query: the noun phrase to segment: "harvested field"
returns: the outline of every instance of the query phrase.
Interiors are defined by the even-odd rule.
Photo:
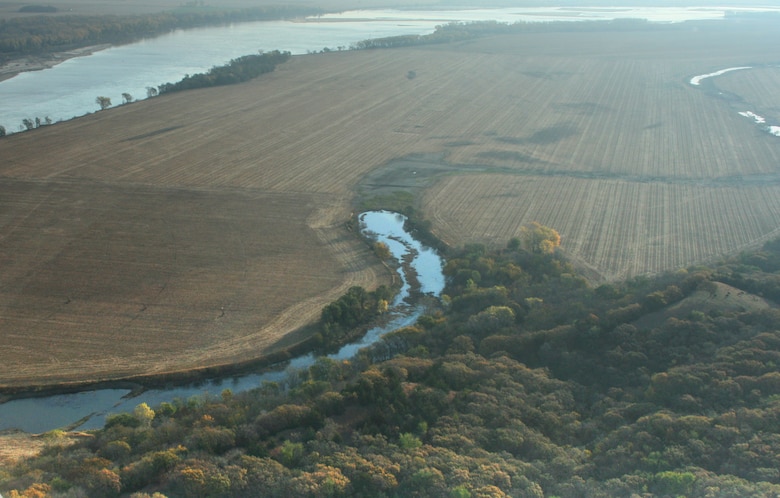
[[[504,245],[525,221],[539,221],[561,231],[565,252],[606,279],[676,268],[753,245],[777,232],[779,140],[758,131],[724,101],[686,84],[690,76],[725,67],[770,60],[777,33],[747,26],[659,32],[531,33],[447,45],[298,57],[249,84],[174,94],[126,105],[0,140],[0,261],[0,329],[5,347],[0,350],[0,386],[31,385],[182,370],[252,358],[273,351],[288,334],[317,317],[321,305],[356,283],[370,288],[386,278],[365,247],[343,228],[356,199],[399,190],[416,193],[437,234],[453,245],[479,241]],[[743,41],[737,48],[730,41],[736,35]]]
[[[757,67],[739,74],[726,74],[717,80],[717,87],[731,95],[739,96],[740,100],[732,103],[733,109],[739,112],[750,110],[758,113],[771,123],[776,125],[780,124],[780,105],[777,98],[777,90],[780,86],[780,66],[771,66]]]
[[[573,260],[611,281],[645,273],[654,273],[687,266],[696,261],[703,261],[741,250],[748,243],[757,243],[780,234],[780,184],[744,187],[586,179],[556,176],[476,175],[451,177],[441,182],[426,199],[426,209],[438,230],[455,240],[466,240],[491,244],[499,243],[519,234],[522,226],[536,220],[554,228],[562,234],[562,247]]]
[[[317,317],[321,306],[349,283],[373,284],[373,272],[348,271],[339,260],[356,250],[355,263],[368,256],[347,239],[346,245],[307,225],[316,218],[317,195],[193,190],[64,181],[37,182],[0,179],[4,195],[0,202],[3,237],[0,241],[1,287],[3,346],[3,380],[6,386],[32,379],[42,383],[84,379],[83,366],[89,365],[88,378],[108,379],[118,376],[169,371],[252,358],[274,350],[282,335]]]

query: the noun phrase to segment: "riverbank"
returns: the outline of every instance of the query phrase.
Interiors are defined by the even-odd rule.
[[[206,394],[217,396],[226,389],[238,392],[256,388],[264,382],[284,382],[290,370],[302,370],[314,365],[321,355],[336,361],[350,360],[363,348],[369,346],[381,338],[383,334],[410,325],[430,303],[422,303],[421,294],[438,296],[443,288],[442,261],[435,265],[430,257],[430,251],[417,243],[403,228],[403,218],[391,213],[374,213],[376,220],[366,223],[361,232],[388,244],[395,259],[403,262],[398,285],[399,292],[386,313],[356,327],[339,339],[342,344],[337,351],[325,351],[315,322],[307,329],[299,329],[300,334],[289,338],[288,348],[254,362],[233,363],[222,366],[184,370],[164,375],[143,375],[118,381],[89,385],[72,383],[53,385],[30,392],[19,392],[8,396],[8,403],[0,403],[0,429],[21,429],[27,432],[40,433],[57,428],[67,430],[81,429],[86,430],[101,427],[107,414],[132,410],[139,403],[154,405],[176,398],[185,399]]]
[[[101,44],[60,52],[37,55],[31,55],[9,61],[9,62],[0,66],[0,82],[14,77],[23,72],[35,71],[47,69],[55,66],[67,60],[77,57],[90,55],[96,52],[110,47],[110,44]]]

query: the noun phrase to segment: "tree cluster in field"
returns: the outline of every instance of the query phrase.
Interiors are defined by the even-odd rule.
[[[355,330],[364,327],[388,309],[388,304],[394,294],[393,290],[385,286],[381,286],[372,292],[358,286],[353,286],[343,296],[323,308],[320,321],[320,343],[327,348],[340,344],[350,337]],[[378,245],[376,251],[382,251]]]
[[[0,61],[25,55],[67,50],[78,47],[108,43],[123,43],[151,36],[156,36],[174,30],[235,22],[280,19],[317,13],[316,9],[278,5],[245,9],[181,9],[177,11],[133,16],[96,15],[92,16],[73,15],[61,16],[29,16],[0,20]]]
[[[712,266],[593,287],[558,252],[527,251],[522,240],[497,251],[475,244],[451,252],[445,268],[447,283],[440,310],[432,310],[412,326],[395,331],[348,362],[325,359],[279,383],[265,383],[251,392],[176,400],[153,407],[139,405],[134,412],[111,416],[104,428],[70,446],[59,446],[54,432],[50,449],[0,475],[2,496],[32,496],[44,492],[57,496],[142,496],[393,497],[646,497],[655,496],[720,497],[774,497],[780,493],[780,372],[780,311],[772,307],[683,306],[724,286],[719,282],[745,283],[768,298],[780,287],[780,242]],[[352,296],[322,315],[327,321],[368,310],[363,292],[354,289]]]
[[[151,96],[180,91],[239,83],[251,80],[263,74],[272,72],[278,64],[284,63],[291,57],[291,53],[286,51],[282,52],[277,50],[260,54],[243,56],[232,60],[226,65],[213,67],[206,73],[201,73],[193,75],[187,75],[177,83],[166,83],[158,86],[157,91]]]

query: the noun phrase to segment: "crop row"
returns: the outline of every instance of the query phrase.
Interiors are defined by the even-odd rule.
[[[633,275],[665,271],[712,259],[764,241],[777,233],[776,221],[780,215],[780,186],[732,187],[705,187],[700,185],[532,176],[483,175],[475,177],[454,177],[442,182],[426,197],[425,208],[431,212],[442,239],[500,244],[517,235],[523,225],[535,220],[558,230],[562,237],[562,248],[571,257],[597,270],[604,278],[612,280]]]

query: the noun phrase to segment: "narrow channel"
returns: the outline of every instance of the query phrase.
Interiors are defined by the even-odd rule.
[[[125,398],[131,391],[126,389],[102,389],[83,392],[13,400],[0,405],[0,429],[19,429],[34,434],[69,426],[82,421],[75,429],[88,430],[103,427],[107,415],[131,410],[141,402],[153,406],[178,398],[184,399],[205,394],[218,395],[225,389],[240,392],[260,387],[263,382],[281,382],[293,372],[312,366],[317,358],[314,354],[307,354],[294,359],[274,369],[255,374],[217,378],[200,384],[148,390],[135,397]],[[387,211],[370,211],[359,215],[361,232],[365,237],[386,243],[394,259],[406,262],[400,266],[401,288],[388,312],[390,318],[383,326],[372,328],[360,339],[343,347],[328,358],[341,360],[352,358],[359,350],[372,344],[387,333],[414,323],[423,311],[421,303],[415,297],[421,294],[438,297],[444,289],[443,261],[436,251],[423,245],[404,229],[405,216]]]

